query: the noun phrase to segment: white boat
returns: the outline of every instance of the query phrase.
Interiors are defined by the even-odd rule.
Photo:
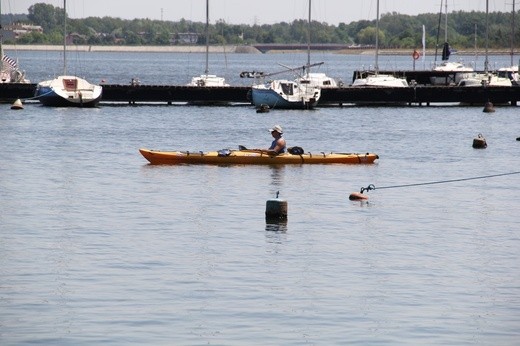
[[[102,93],[102,87],[99,85],[92,84],[82,78],[75,76],[67,75],[66,50],[66,0],[64,0],[64,31],[63,60],[64,66],[62,75],[50,80],[43,81],[37,84],[35,95],[42,105],[56,107],[96,107],[101,99]]]
[[[101,98],[102,92],[102,86],[92,84],[83,79],[75,76],[61,75],[51,80],[43,81],[37,84],[35,96],[36,95],[42,105],[56,107],[93,107],[97,106]]]
[[[311,109],[316,106],[321,96],[321,88],[337,87],[336,81],[324,73],[311,72],[311,67],[319,66],[324,63],[319,63],[311,64],[310,57],[311,11],[311,0],[308,0],[308,14],[307,51],[307,64],[301,67],[295,68],[288,67],[283,65],[287,70],[270,74],[257,73],[253,72],[249,74],[255,77],[259,76],[263,78],[285,72],[296,72],[301,69],[302,73],[294,80],[279,79],[260,84],[253,85],[251,94],[253,103],[257,109],[275,108],[292,109]]]
[[[404,78],[399,78],[392,75],[386,74],[380,74],[378,65],[379,43],[379,0],[378,0],[376,10],[376,33],[375,56],[375,62],[374,69],[373,73],[369,74],[362,78],[357,78],[352,82],[352,87],[409,87],[407,80]]]
[[[467,66],[460,62],[448,61],[451,54],[451,49],[448,42],[447,33],[448,29],[447,25],[448,23],[447,0],[445,1],[445,18],[444,39],[445,41],[443,45],[442,56],[442,61],[440,64],[433,67],[433,71],[446,72],[453,72],[445,76],[433,76],[429,78],[432,85],[441,85],[458,84],[463,79],[469,77],[474,70],[471,66]],[[440,16],[442,13],[443,0],[441,0],[441,5]],[[440,23],[440,17],[439,19],[439,25]]]
[[[206,0],[206,24],[205,31],[206,41],[205,64],[205,70],[204,74],[192,78],[192,79],[188,86],[205,87],[226,87],[230,85],[226,83],[225,78],[214,75],[209,73],[209,0]]]
[[[520,84],[519,71],[519,66],[517,65],[512,65],[514,66],[500,68],[497,73],[498,77],[508,78],[511,80],[512,84],[518,85]]]
[[[512,86],[511,78],[506,77],[501,77],[495,73],[489,72],[488,51],[488,24],[489,4],[489,0],[486,0],[486,41],[485,57],[484,68],[484,73],[479,73],[475,72],[466,78],[464,78],[457,84],[460,86],[474,87],[483,86],[503,86],[508,87]]]
[[[0,33],[0,83],[29,83],[30,81],[25,79],[25,72],[19,69],[17,61],[4,54],[3,47],[2,36]],[[2,26],[1,23],[1,0],[0,3],[0,30]]]
[[[515,53],[514,49],[515,45],[514,43],[515,27],[514,22],[515,24],[515,3],[513,0],[512,5],[512,12],[511,31],[511,35],[510,58],[511,56],[510,66],[501,68],[497,72],[499,77],[509,78],[513,85],[520,85],[520,79],[519,72],[520,74],[519,65],[514,65],[514,57]]]
[[[337,81],[333,78],[328,76],[324,73],[311,72],[306,74],[297,81],[301,84],[310,84],[317,87],[322,88],[335,88],[339,85]]]
[[[356,87],[409,87],[407,80],[403,78],[399,78],[392,75],[375,73],[364,77],[355,79],[351,86]]]

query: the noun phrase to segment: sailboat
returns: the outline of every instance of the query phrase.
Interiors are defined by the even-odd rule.
[[[1,31],[2,30],[1,17],[1,0],[0,3],[0,83],[29,83],[29,81],[25,79],[25,73],[19,69],[17,61],[4,54],[3,47],[3,39]]]
[[[378,60],[379,48],[379,0],[377,0],[376,19],[376,35],[375,54],[375,58],[374,75],[368,75],[363,78],[356,78],[351,86],[355,87],[409,87],[407,80],[404,78],[398,78],[392,75],[384,74],[379,74]]]
[[[435,85],[443,85],[450,84],[450,82],[458,83],[464,78],[470,77],[470,73],[474,71],[472,67],[466,66],[460,62],[448,61],[451,54],[451,49],[449,44],[447,35],[448,29],[448,23],[447,0],[446,0],[445,5],[445,19],[444,38],[444,42],[442,52],[442,63],[438,65],[433,68],[434,71],[449,72],[454,72],[454,77],[442,76],[443,77],[434,76],[430,78],[431,83]],[[438,34],[440,30],[440,17],[442,13],[443,0],[441,0],[441,8],[439,14],[439,25]],[[437,34],[437,41],[439,36]]]
[[[209,74],[209,0],[206,0],[206,16],[205,37],[206,41],[205,64],[205,69],[204,74],[196,77],[193,77],[191,81],[188,85],[190,86],[207,87],[226,87],[230,85],[225,82],[225,78],[214,75]]]
[[[488,49],[489,34],[488,33],[488,24],[489,4],[489,0],[486,0],[486,36],[485,40],[486,44],[485,53],[484,72],[482,73],[473,72],[470,76],[461,80],[458,85],[461,86],[473,87],[486,86],[512,86],[511,78],[505,77],[501,77],[495,73],[489,72]]]
[[[316,106],[321,96],[321,87],[337,87],[336,81],[322,73],[311,73],[311,67],[322,65],[323,63],[310,64],[310,43],[311,21],[311,0],[308,0],[308,7],[309,5],[307,44],[307,64],[296,68],[292,68],[282,65],[288,70],[269,74],[260,73],[259,76],[263,78],[287,72],[296,72],[300,76],[294,80],[280,79],[261,84],[253,85],[251,94],[253,103],[257,109],[275,108],[288,109],[311,109]],[[258,77],[256,73],[252,73],[253,77]],[[297,72],[302,69],[302,73]]]
[[[312,4],[310,0],[308,2],[308,21],[307,44],[307,67],[304,72],[304,75],[297,81],[301,84],[310,84],[322,88],[334,88],[338,86],[338,84],[335,79],[328,76],[324,73],[312,72],[310,71],[311,59],[310,55],[311,49],[310,47],[311,43],[311,23],[312,25],[311,16],[311,12]]]
[[[92,84],[85,80],[76,76],[67,75],[66,50],[67,31],[66,30],[66,19],[67,15],[66,6],[66,0],[64,0],[64,24],[63,67],[63,75],[56,77],[56,78],[38,83],[35,92],[35,98],[39,99],[40,103],[46,106],[59,107],[96,107],[101,99],[102,91],[102,87],[98,85]]]
[[[514,85],[520,85],[520,74],[519,65],[514,65],[514,45],[515,23],[515,3],[513,0],[512,5],[512,11],[511,34],[511,49],[510,53],[511,59],[510,66],[501,68],[498,71],[498,77],[505,77],[510,79]]]

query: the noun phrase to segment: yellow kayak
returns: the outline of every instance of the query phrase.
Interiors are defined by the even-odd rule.
[[[306,153],[299,155],[295,155],[288,153],[277,155],[272,155],[262,150],[231,150],[227,149],[218,151],[203,152],[173,151],[160,151],[145,149],[139,149],[139,151],[150,163],[155,165],[164,164],[248,164],[262,165],[283,164],[370,164],[380,157],[373,153]]]

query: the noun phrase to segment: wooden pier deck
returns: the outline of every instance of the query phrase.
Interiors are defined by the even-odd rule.
[[[497,104],[508,104],[516,106],[520,100],[520,86],[504,87],[472,87],[417,85],[409,88],[356,87],[324,88],[318,106],[344,106],[350,104],[427,105],[431,103],[446,103],[483,104],[488,101]],[[153,85],[134,85],[104,84],[101,104],[118,102],[131,104],[142,103],[165,103],[169,104],[181,102],[192,103],[215,103],[250,104],[250,87],[243,86],[221,87],[204,87]],[[36,84],[0,84],[0,102],[12,102],[17,99],[21,99],[26,102],[38,102],[32,99]]]

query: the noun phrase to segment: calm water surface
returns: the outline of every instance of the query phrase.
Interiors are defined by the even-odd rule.
[[[51,109],[32,102],[22,111],[11,111],[8,105],[0,105],[0,338],[2,345],[31,344],[292,345],[310,344],[323,345],[517,345],[520,338],[520,220],[520,174],[411,187],[394,186],[479,177],[520,171],[519,108],[500,106],[494,114],[483,113],[481,107],[323,108],[312,111],[275,111],[259,115],[249,106],[216,107],[103,105],[97,109]],[[346,166],[149,166],[138,152],[138,148],[197,150],[267,146],[271,141],[267,128],[278,123],[284,127],[289,144],[302,146],[306,151],[376,152],[381,156],[378,164]],[[149,66],[139,55],[125,56],[116,67],[113,54],[92,55],[101,66],[91,79],[103,78],[105,73],[126,83],[139,66]],[[288,202],[289,216],[287,224],[265,224],[265,202],[277,193]],[[285,55],[265,56],[233,55],[227,59],[234,72],[244,69],[244,61],[284,62]],[[369,202],[349,202],[348,195],[369,184],[381,188],[369,192]],[[196,75],[202,56],[192,55],[184,70]],[[472,140],[481,132],[489,144],[486,150],[472,149]],[[151,81],[162,66],[157,63],[139,78]],[[326,55],[336,70],[344,56]],[[24,53],[27,60],[36,63],[43,53]],[[181,60],[181,56],[160,55],[162,61]],[[349,68],[359,66],[359,57],[351,58]],[[180,84],[189,81],[187,77],[177,75]]]

